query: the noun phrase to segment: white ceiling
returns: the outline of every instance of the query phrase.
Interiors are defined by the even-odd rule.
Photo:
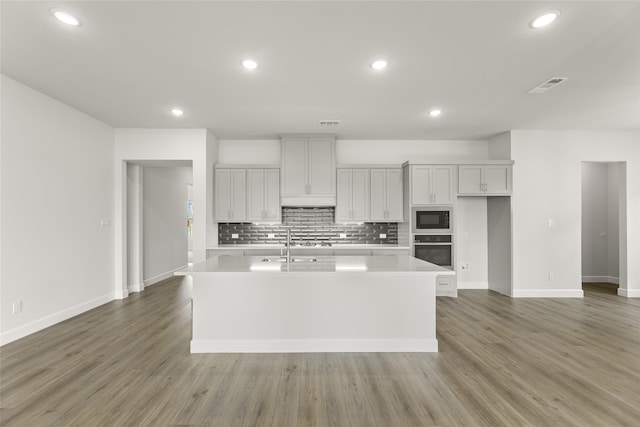
[[[208,128],[221,139],[269,139],[281,133],[331,132],[343,139],[484,139],[509,129],[640,129],[640,1],[543,2],[301,1],[228,1],[57,2],[1,1],[1,66],[4,74],[116,127],[173,128]],[[54,20],[48,11],[55,6],[78,16],[84,25],[71,29]],[[560,9],[561,17],[549,27],[532,31],[529,21],[549,9]],[[545,94],[527,94],[529,90],[554,76],[570,79]],[[376,58],[387,58],[390,67],[375,73],[368,65]],[[260,63],[258,70],[245,71],[240,62],[249,56]],[[319,119],[340,119],[340,126],[320,127]],[[183,108],[186,114],[178,119],[168,113],[174,105]],[[437,105],[444,113],[437,119],[429,118],[428,111]]]

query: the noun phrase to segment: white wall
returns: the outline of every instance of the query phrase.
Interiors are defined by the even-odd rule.
[[[281,164],[280,153],[280,140],[220,140],[218,147],[218,162],[222,164]]]
[[[585,162],[582,166],[582,280],[586,282],[618,282],[619,267],[618,248],[619,243],[618,234],[618,163]]]
[[[619,209],[620,205],[619,196],[619,185],[621,174],[620,163],[610,163],[607,165],[608,173],[607,223],[607,243],[608,247],[607,252],[607,275],[613,283],[619,283],[619,224],[620,214]]]
[[[606,163],[598,163],[584,162],[582,166],[582,233],[582,272],[583,280],[591,281],[590,277],[600,277],[607,276],[608,262],[608,243],[606,235],[608,227],[608,169]]]
[[[2,261],[0,295],[2,309],[0,343],[7,343],[114,299],[113,278],[113,229],[112,225],[101,227],[101,218],[113,223],[113,182],[114,130],[103,123],[2,75],[1,184],[2,227],[1,253]],[[23,311],[12,315],[12,302],[22,300]]]
[[[336,140],[336,158],[338,163],[349,164],[400,164],[408,160],[428,163],[429,161],[455,159],[486,159],[488,155],[488,146],[487,141],[438,141],[416,140]],[[280,140],[219,140],[219,163],[224,164],[280,164]]]
[[[190,161],[193,167],[194,221],[193,256],[194,262],[206,260],[206,246],[217,243],[217,227],[213,220],[213,166],[218,157],[218,141],[211,133],[204,129],[115,129],[115,222],[115,285],[117,298],[124,298],[128,295],[127,282],[127,199],[127,162],[139,163],[146,161]]]
[[[192,167],[143,167],[143,277],[145,287],[164,279],[174,271],[187,266],[187,188],[192,179]]]
[[[625,178],[620,184],[620,214],[628,220],[620,222],[620,285],[619,294],[629,296],[640,296],[640,220],[640,160],[640,133],[631,131],[626,132],[568,131],[511,131],[511,154],[514,162],[512,207],[513,213],[513,243],[514,265],[513,276],[514,296],[581,296],[581,167],[583,161],[627,162],[620,166]],[[550,282],[547,275],[552,271],[555,275],[555,280]],[[553,219],[555,227],[548,227],[548,219]]]
[[[487,197],[459,197],[454,211],[456,226],[455,230],[457,249],[457,284],[459,289],[488,289],[488,239],[487,216]],[[469,263],[469,270],[462,271],[460,265],[464,262]]]

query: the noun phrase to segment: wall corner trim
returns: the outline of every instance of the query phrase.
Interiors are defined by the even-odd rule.
[[[513,298],[584,298],[584,293],[582,289],[513,289]]]
[[[100,297],[84,302],[36,320],[3,333],[0,336],[0,346],[4,345],[17,340],[71,318],[114,300],[113,292]]]
[[[640,298],[640,289],[634,289],[618,288],[618,290],[617,294],[620,296],[630,298]]]

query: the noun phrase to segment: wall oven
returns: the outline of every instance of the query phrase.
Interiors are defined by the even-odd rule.
[[[412,207],[412,215],[413,233],[452,233],[453,227],[452,208],[443,206],[435,207]]]
[[[453,267],[453,249],[452,234],[423,234],[414,236],[413,248],[414,252],[413,255],[414,257],[440,266],[452,269]]]

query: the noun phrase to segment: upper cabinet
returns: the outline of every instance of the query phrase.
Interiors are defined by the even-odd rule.
[[[448,165],[411,165],[411,205],[453,204],[454,200],[454,166]]]
[[[335,215],[335,222],[362,222],[369,221],[370,217],[370,169],[362,168],[350,169],[337,168],[337,197]]]
[[[281,141],[281,205],[312,206],[336,206],[336,172],[335,149],[335,138],[324,136],[311,136],[307,137],[283,137]]]
[[[246,169],[225,168],[215,169],[214,181],[215,195],[215,220],[222,222],[241,222],[246,221]]]
[[[247,169],[247,188],[246,192],[247,196],[247,221],[260,221],[281,222],[280,195],[280,173],[279,169]]]
[[[459,165],[458,190],[459,195],[511,195],[512,169],[512,164],[486,164],[484,165]]]
[[[380,222],[403,222],[403,176],[401,168],[393,169],[383,169],[371,168],[371,209],[370,220]]]

